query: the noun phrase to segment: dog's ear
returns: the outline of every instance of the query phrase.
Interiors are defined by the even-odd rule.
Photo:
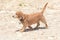
[[[21,16],[19,19],[21,21],[25,20],[23,19],[25,18]]]

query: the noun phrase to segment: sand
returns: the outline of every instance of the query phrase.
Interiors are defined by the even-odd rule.
[[[5,2],[4,0],[0,0],[0,40],[60,40],[60,4],[59,3],[60,1],[59,0],[58,1],[56,0],[55,2],[54,0],[48,0],[47,1],[45,0],[44,2],[43,0],[36,0],[34,1],[34,0],[31,1],[25,0],[25,1],[20,2],[21,0],[20,1],[19,0],[17,1],[17,0],[13,0],[11,1],[11,0],[6,0]],[[20,32],[20,31],[16,32],[16,30],[21,29],[22,28],[22,24],[19,24],[20,21],[18,19],[12,17],[13,15],[15,15],[16,11],[19,10],[20,11],[20,10],[23,11],[25,13],[29,14],[29,13],[38,12],[41,10],[42,6],[44,5],[44,3],[49,2],[49,3],[44,13],[44,15],[46,17],[47,23],[48,24],[48,29],[37,29],[38,30],[26,31],[26,32]],[[41,23],[41,26],[38,27],[45,27],[44,24]],[[23,4],[23,6],[20,7],[19,5],[21,3]],[[33,3],[36,2],[36,5]],[[33,25],[33,28],[35,25]],[[24,6],[24,5],[26,5]],[[40,5],[38,6],[38,5]],[[27,1],[28,1],[28,2]],[[41,2],[41,3],[40,2]],[[40,3],[40,4],[39,4]],[[53,5],[53,6],[52,6]]]

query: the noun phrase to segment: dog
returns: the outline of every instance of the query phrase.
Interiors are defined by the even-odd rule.
[[[22,29],[19,30],[22,32],[24,32],[26,28],[27,27],[31,29],[32,29],[31,25],[37,23],[37,26],[34,28],[39,28],[37,27],[41,24],[39,23],[40,21],[43,22],[45,25],[47,29],[48,27],[45,17],[44,18],[43,14],[47,6],[48,2],[44,5],[44,6],[40,12],[38,12],[31,14],[25,14],[21,11],[17,11],[16,14],[16,16],[15,17],[19,19],[23,25]],[[14,16],[13,15],[13,17],[14,17]]]

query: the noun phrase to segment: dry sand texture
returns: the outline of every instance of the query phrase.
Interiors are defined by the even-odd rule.
[[[60,40],[60,0],[0,0],[0,40]],[[40,11],[42,7],[43,7],[46,2],[48,2],[49,3],[44,13],[44,17],[45,16],[49,27],[47,28],[49,29],[42,29],[31,31],[20,33],[22,32],[15,32],[15,30],[20,29],[21,29],[22,25],[23,24],[19,24],[19,21],[16,19],[12,18],[12,14],[13,16],[17,10],[22,11],[25,13],[29,13],[36,12]],[[40,27],[43,26],[44,26],[42,23]],[[34,24],[33,26],[35,26]],[[20,6],[19,7],[19,5],[20,5]]]

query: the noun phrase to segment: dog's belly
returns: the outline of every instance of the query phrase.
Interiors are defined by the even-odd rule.
[[[29,20],[28,19],[28,24],[31,25],[39,22],[40,20],[40,18],[35,18],[37,19],[33,18]]]
[[[42,16],[42,15],[39,14],[41,13],[37,14],[36,14],[28,16],[27,21],[28,19],[28,24],[31,25],[39,22]]]

